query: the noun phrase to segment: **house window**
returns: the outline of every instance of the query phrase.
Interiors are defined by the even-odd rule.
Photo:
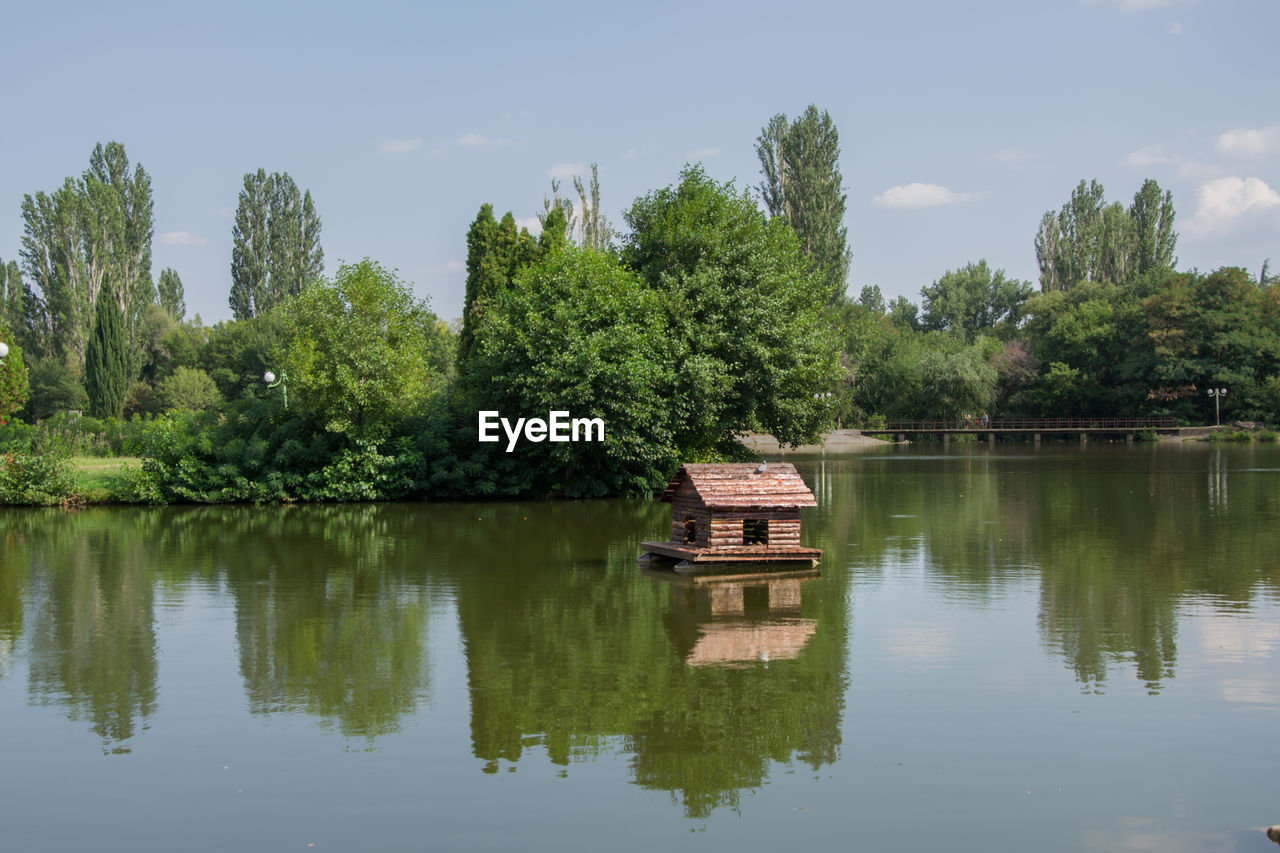
[[[745,519],[743,522],[743,545],[764,545],[768,544],[768,519]]]
[[[684,542],[690,544],[696,543],[697,539],[697,525],[695,517],[686,517],[684,524]]]

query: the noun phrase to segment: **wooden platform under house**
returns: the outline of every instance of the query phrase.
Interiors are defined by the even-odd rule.
[[[666,541],[641,543],[645,554],[641,559],[665,558],[677,560],[676,571],[686,572],[703,570],[722,571],[737,564],[745,570],[789,569],[815,566],[822,550],[801,546],[801,508],[817,506],[815,497],[791,463],[754,463],[684,464],[673,477],[660,499],[673,505],[671,538]]]

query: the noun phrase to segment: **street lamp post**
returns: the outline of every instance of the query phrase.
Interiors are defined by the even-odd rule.
[[[1211,397],[1215,399],[1215,426],[1220,427],[1220,404],[1221,398],[1226,396],[1228,392],[1228,388],[1210,388],[1207,393]]]
[[[278,380],[272,371],[269,370],[263,374],[263,379],[269,389],[280,386],[282,391],[284,409],[288,409],[287,380],[287,374],[282,372]]]

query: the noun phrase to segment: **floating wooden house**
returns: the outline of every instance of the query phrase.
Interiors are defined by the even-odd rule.
[[[660,499],[672,504],[672,532],[669,541],[641,543],[646,555],[680,560],[675,569],[682,571],[725,564],[783,563],[779,568],[816,565],[822,551],[801,546],[800,508],[817,506],[815,498],[791,463],[733,463],[729,464],[685,464],[677,471]]]

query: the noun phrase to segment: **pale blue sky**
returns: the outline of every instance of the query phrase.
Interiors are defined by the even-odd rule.
[[[753,140],[772,113],[796,114],[811,102],[829,111],[840,130],[852,264],[850,292],[871,283],[918,301],[920,289],[947,270],[981,258],[1019,278],[1036,279],[1033,238],[1043,211],[1060,207],[1080,178],[1096,178],[1126,205],[1146,176],[1173,190],[1178,214],[1180,267],[1242,265],[1256,273],[1266,256],[1280,264],[1280,82],[1276,59],[1280,6],[1275,0],[975,0],[956,2],[556,4],[202,4],[26,4],[8,9],[0,63],[5,131],[0,136],[0,259],[18,257],[21,197],[83,172],[94,143],[117,138],[152,175],[156,220],[153,274],[173,265],[186,284],[188,308],[210,322],[228,317],[231,216],[245,171],[286,171],[313,194],[322,220],[326,267],[368,256],[396,269],[447,319],[461,313],[466,228],[482,202],[530,219],[540,210],[551,177],[599,163],[603,205],[615,226],[636,196],[674,182],[683,163],[701,160],[711,175],[747,188],[760,181]]]

